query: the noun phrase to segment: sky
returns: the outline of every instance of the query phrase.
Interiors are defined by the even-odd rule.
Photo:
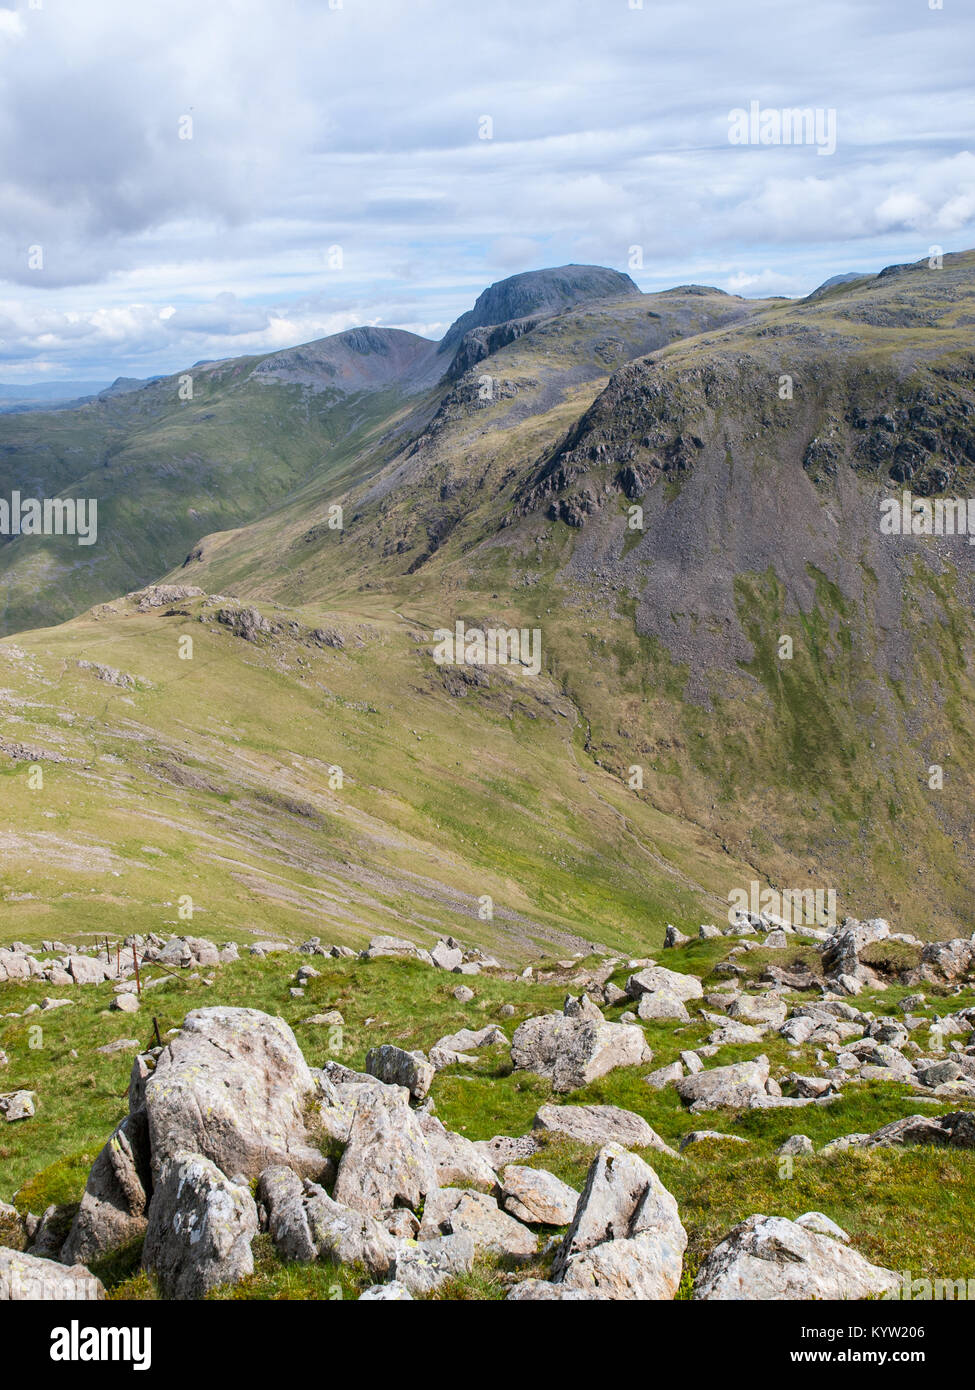
[[[104,379],[172,372],[201,360],[271,351],[364,324],[400,327],[438,339],[486,285],[519,271],[570,262],[603,264],[629,272],[644,291],[695,282],[749,296],[806,294],[829,276],[975,247],[975,3],[963,0],[500,0],[122,0],[0,0],[0,383]],[[835,142],[733,143],[731,114],[754,104],[768,123],[785,107],[819,111],[824,134],[835,120]]]

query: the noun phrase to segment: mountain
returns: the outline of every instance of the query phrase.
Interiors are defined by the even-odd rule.
[[[558,268],[525,272],[493,284],[478,297],[473,308],[454,322],[439,345],[440,355],[455,352],[465,334],[474,330],[531,316],[539,318],[558,313],[584,302],[640,294],[639,289],[628,275],[604,267],[569,265]]]
[[[340,489],[382,464],[384,434],[415,433],[438,408],[454,366],[444,346],[400,330],[363,327],[281,352],[196,365],[182,372],[142,382],[125,378],[71,411],[0,420],[0,495],[93,497],[98,501],[99,544],[80,550],[73,537],[0,538],[1,630],[10,632],[67,618],[93,604],[146,583],[182,560],[208,533],[237,528],[268,513],[289,496],[305,507],[306,487]],[[554,305],[629,290],[625,314],[594,316],[591,326],[608,335],[600,360],[586,366],[583,374],[598,375],[614,360],[658,347],[671,335],[698,329],[695,315],[648,317],[642,297],[627,276],[599,268],[568,267],[516,277],[485,292],[495,310],[548,306],[538,323],[552,317]],[[449,332],[472,361],[495,349],[465,345],[464,315]],[[617,322],[623,337],[612,337]]]
[[[37,410],[49,410],[75,403],[96,394],[104,388],[102,383],[79,381],[59,381],[27,384],[0,384],[0,414],[15,413]]]
[[[768,888],[836,892],[838,915],[881,916],[923,938],[970,934],[974,882],[973,553],[965,537],[885,534],[880,503],[906,490],[931,501],[975,496],[975,252],[850,280],[809,301],[746,301],[703,286],[586,299],[510,334],[457,376],[447,354],[408,340],[371,355],[334,342],[322,357],[354,390],[254,378],[261,358],[204,367],[190,411],[176,416],[169,379],[108,404],[119,437],[112,485],[125,486],[130,572],[145,571],[191,527],[158,543],[134,457],[171,429],[200,458],[219,427],[252,461],[214,480],[214,509],[260,512],[193,537],[168,563],[167,586],[101,602],[64,625],[0,643],[7,806],[4,888],[8,930],[22,937],[142,929],[175,919],[174,903],[190,892],[208,936],[312,932],[354,942],[378,928],[424,940],[450,929],[510,962],[593,943],[636,955],[659,946],[665,921],[721,920],[731,893]],[[538,676],[507,666],[437,664],[437,632],[465,627],[539,630]],[[20,612],[50,613],[51,594],[20,559],[5,571]],[[74,458],[52,415],[47,458],[67,469]],[[25,783],[32,759],[46,766],[42,800]],[[299,441],[303,466],[271,488]],[[315,376],[301,353],[281,370]],[[247,508],[232,492],[251,481]]]

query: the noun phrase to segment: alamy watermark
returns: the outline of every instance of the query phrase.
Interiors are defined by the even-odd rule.
[[[468,628],[463,620],[457,620],[453,629],[439,628],[435,630],[433,658],[437,665],[470,665],[474,666],[519,665],[534,677],[541,671],[541,630],[522,628]]]
[[[0,497],[0,536],[46,536],[61,535],[76,536],[79,545],[93,545],[97,539],[97,512],[98,504],[96,499],[55,497],[46,499],[24,498],[19,491],[14,491],[9,500]]]
[[[837,147],[837,113],[835,108],[762,108],[758,100],[752,100],[747,108],[736,108],[730,111],[728,117],[729,126],[728,137],[730,144],[771,146],[788,145],[814,145],[818,156],[833,155]]]
[[[886,535],[942,536],[967,535],[969,545],[975,544],[975,498],[933,499],[914,496],[906,489],[900,497],[888,497],[880,500],[880,533]]]

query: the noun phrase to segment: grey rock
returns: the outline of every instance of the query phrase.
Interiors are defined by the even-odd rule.
[[[373,1285],[360,1296],[358,1301],[412,1301],[412,1296],[406,1285],[395,1280],[385,1284]]]
[[[283,1259],[302,1261],[322,1260],[338,1264],[362,1263],[372,1276],[385,1276],[396,1263],[396,1241],[376,1220],[362,1212],[353,1210],[330,1198],[323,1188],[307,1180],[303,1181],[290,1170],[279,1165],[268,1169],[261,1175],[258,1195],[268,1211],[268,1225],[275,1247]]]
[[[602,1105],[543,1105],[533,1119],[533,1129],[545,1132],[563,1134],[581,1143],[601,1146],[615,1143],[628,1148],[636,1147],[653,1149],[675,1158],[674,1150],[665,1143],[641,1116],[616,1106]]]
[[[644,1063],[653,1059],[639,1026],[580,1019],[566,1018],[562,1013],[531,1018],[516,1030],[512,1043],[512,1062],[516,1070],[527,1070],[551,1078],[554,1092],[562,1093],[579,1088],[619,1067]]]
[[[768,1059],[763,1056],[753,1060],[705,1070],[693,1076],[683,1078],[677,1085],[678,1094],[695,1112],[722,1107],[741,1109],[748,1107],[755,1096],[764,1095],[769,1072]]]
[[[508,1257],[520,1262],[529,1259],[537,1253],[537,1238],[526,1225],[500,1209],[494,1198],[483,1193],[459,1189],[441,1189],[428,1196],[419,1233],[420,1242],[443,1235],[470,1235],[476,1252]]]
[[[899,1277],[891,1271],[873,1265],[835,1239],[783,1218],[755,1214],[739,1225],[710,1252],[697,1275],[693,1297],[697,1300],[815,1300],[858,1299],[893,1294],[899,1286]]]
[[[151,1201],[143,1257],[144,1267],[156,1274],[164,1297],[176,1299],[198,1299],[220,1284],[237,1282],[253,1272],[252,1241],[258,1229],[257,1208],[247,1187],[232,1182],[213,1162],[199,1154],[171,1154],[163,1160],[158,1170]]]
[[[105,1299],[105,1291],[101,1282],[81,1265],[66,1266],[49,1259],[43,1259],[5,1247],[0,1247],[0,1301],[92,1301]]]
[[[226,1173],[256,1179],[265,1168],[278,1161],[316,1178],[327,1170],[326,1158],[311,1144],[304,1122],[305,1105],[315,1090],[315,1082],[290,1028],[283,1020],[249,1009],[216,1007],[188,1013],[181,1031],[162,1051],[144,1085],[153,1167],[176,1153],[202,1154]]]
[[[406,1103],[405,1092],[399,1089],[363,1087],[359,1096],[346,1147],[340,1162],[333,1195],[341,1204],[374,1216],[385,1210],[400,1206],[418,1208],[426,1196],[437,1189],[438,1183],[433,1158],[417,1118]]]
[[[672,1300],[679,1286],[687,1237],[679,1218],[677,1203],[647,1163],[615,1144],[602,1148],[590,1168],[574,1218],[555,1257],[552,1273],[553,1282],[605,1293],[615,1299],[642,1300]]]
[[[648,967],[629,977],[626,983],[626,991],[630,998],[637,999],[641,994],[659,991],[666,991],[684,1002],[689,1000],[703,997],[703,988],[699,979],[695,976],[653,965]]]
[[[432,1292],[451,1277],[468,1273],[472,1268],[475,1255],[474,1241],[467,1233],[423,1241],[404,1241],[397,1244],[396,1279],[414,1295]]]
[[[577,1191],[549,1171],[508,1164],[501,1176],[501,1191],[500,1204],[504,1210],[521,1222],[531,1225],[564,1226],[573,1219],[579,1196]]]
[[[63,1262],[86,1264],[144,1234],[146,1229],[151,1181],[148,1130],[144,1109],[124,1118],[96,1158],[90,1170],[82,1200],[61,1254]]]
[[[636,1013],[639,1018],[645,1020],[673,1021],[688,1022],[690,1017],[685,1005],[679,997],[667,990],[657,990],[644,993],[639,996]]]
[[[366,1072],[387,1084],[405,1086],[415,1100],[421,1101],[426,1097],[436,1074],[434,1066],[419,1052],[408,1052],[389,1043],[368,1051],[366,1058]]]
[[[650,1073],[643,1080],[655,1090],[662,1090],[668,1085],[673,1084],[682,1079],[684,1074],[684,1069],[681,1062],[673,1062]]]

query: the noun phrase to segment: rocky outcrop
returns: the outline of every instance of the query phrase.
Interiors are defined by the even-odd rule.
[[[736,1227],[706,1258],[696,1278],[693,1297],[699,1300],[825,1300],[858,1299],[894,1294],[901,1283],[894,1272],[872,1265],[840,1241],[785,1218],[753,1215]]]
[[[220,1284],[236,1282],[254,1271],[251,1243],[258,1230],[257,1208],[247,1186],[230,1180],[211,1160],[199,1154],[167,1154],[157,1169],[143,1254],[143,1265],[156,1275],[164,1297],[176,1299],[198,1299]]]
[[[322,1175],[328,1167],[325,1157],[311,1144],[304,1121],[305,1105],[316,1090],[314,1080],[290,1028],[285,1022],[254,1010],[218,1007],[191,1011],[177,1036],[162,1050],[144,1086],[153,1168],[177,1153],[202,1154],[226,1174],[240,1174],[253,1181],[272,1163],[281,1162],[313,1178]]]
[[[552,1270],[553,1282],[607,1294],[614,1299],[637,1300],[672,1300],[680,1283],[687,1237],[679,1217],[677,1203],[647,1163],[616,1145],[604,1147],[592,1164],[572,1223],[557,1253]]]
[[[554,1091],[562,1093],[577,1089],[621,1066],[640,1065],[653,1059],[639,1026],[600,1021],[587,1017],[571,1017],[564,1014],[543,1015],[525,1021],[515,1032],[512,1042],[512,1061],[516,1070],[527,1070],[551,1078]]]

